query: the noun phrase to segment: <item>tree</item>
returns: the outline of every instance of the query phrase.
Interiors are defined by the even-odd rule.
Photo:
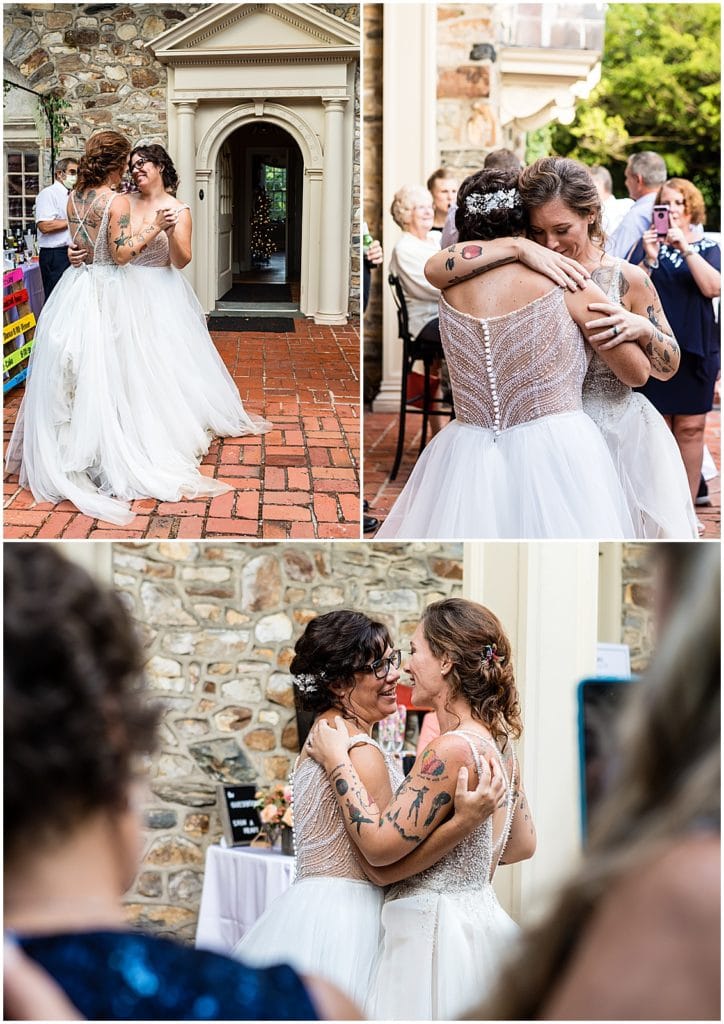
[[[664,157],[670,175],[689,178],[701,189],[708,209],[707,227],[718,231],[720,222],[720,6],[716,4],[610,4],[608,5],[601,81],[586,101],[579,102],[575,120],[570,126],[555,125],[552,132],[552,148],[558,154],[572,157],[588,164],[601,163],[610,168],[620,194],[625,194],[622,177],[629,154],[650,148]]]
[[[250,252],[252,265],[256,267],[269,265],[271,255],[275,252],[275,245],[272,238],[272,229],[270,215],[271,203],[266,189],[261,186],[254,191],[254,203],[250,221],[251,227]]]

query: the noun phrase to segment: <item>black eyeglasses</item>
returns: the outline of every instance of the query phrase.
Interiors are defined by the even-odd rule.
[[[391,655],[383,657],[368,665],[362,667],[362,671],[372,671],[377,679],[384,679],[392,669],[396,669],[400,667],[402,658],[402,651],[398,649],[392,651]]]
[[[145,164],[154,162],[149,159],[150,158],[146,158],[136,162],[130,166],[130,172],[131,174],[138,170]]]

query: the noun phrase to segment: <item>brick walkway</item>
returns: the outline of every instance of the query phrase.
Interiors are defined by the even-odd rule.
[[[215,439],[202,465],[202,472],[230,483],[236,490],[218,497],[169,503],[147,498],[132,503],[137,516],[126,528],[85,517],[70,502],[34,504],[31,493],[19,487],[16,476],[4,481],[4,537],[9,538],[170,538],[241,537],[263,539],[360,537],[359,472],[359,336],[356,326],[324,327],[296,319],[294,333],[214,333],[212,337],[239,390],[247,411],[263,415],[274,423],[274,430],[262,437]],[[6,445],[24,389],[22,385],[6,397],[4,416]]]
[[[408,417],[406,424],[406,444],[402,462],[396,480],[392,483],[387,478],[393,464],[397,438],[398,414],[366,412],[364,416],[364,495],[370,503],[370,514],[383,520],[408,479],[416,459],[421,436],[421,417]],[[704,539],[719,539],[721,531],[721,476],[708,482],[712,507],[697,507],[697,516],[705,525]],[[721,414],[718,406],[707,418],[706,442],[718,469],[721,468],[720,433]],[[367,534],[368,539],[374,535]]]

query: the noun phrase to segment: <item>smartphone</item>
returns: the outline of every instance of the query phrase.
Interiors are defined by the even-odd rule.
[[[656,204],[653,208],[653,226],[659,238],[663,238],[667,235],[670,228],[670,219],[669,212],[671,207],[667,204]]]
[[[615,767],[613,760],[614,738],[618,719],[630,694],[633,679],[594,678],[581,681],[578,686],[578,730],[582,837],[585,844],[588,835],[590,819],[606,790]]]

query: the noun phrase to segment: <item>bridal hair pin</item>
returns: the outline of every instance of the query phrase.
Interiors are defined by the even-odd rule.
[[[503,656],[497,654],[497,644],[487,644],[483,650],[482,661],[489,667],[493,664],[502,664],[505,660]]]
[[[294,677],[294,684],[301,693],[311,693],[318,689],[318,677],[310,673],[305,673]]]
[[[520,192],[515,188],[506,190],[498,190],[492,193],[483,194],[478,192],[470,193],[465,199],[465,205],[468,213],[486,214],[495,209],[505,208],[510,209],[523,207]]]

